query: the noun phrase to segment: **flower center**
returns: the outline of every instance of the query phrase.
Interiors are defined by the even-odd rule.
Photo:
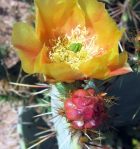
[[[98,46],[97,47],[96,40],[97,36],[89,37],[88,38],[88,33],[86,29],[79,26],[77,26],[73,31],[72,29],[71,35],[65,35],[64,37],[60,37],[55,41],[55,45],[52,49],[49,54],[49,56],[53,63],[54,62],[58,63],[63,62],[69,64],[72,68],[78,70],[80,65],[83,63],[84,63],[93,58],[93,56],[98,55],[104,50]]]

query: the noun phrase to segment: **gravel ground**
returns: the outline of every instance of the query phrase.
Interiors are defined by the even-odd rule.
[[[6,58],[4,58],[4,63],[7,68],[12,68],[19,60],[11,43],[11,38],[12,30],[14,23],[21,21],[24,22],[32,23],[34,19],[34,17],[31,10],[31,5],[28,4],[28,3],[17,0],[0,0],[0,47],[6,47],[7,50],[8,48],[8,54]]]
[[[0,48],[3,47],[8,47],[5,49],[8,49],[8,55],[5,55],[7,56],[3,58],[3,61],[7,69],[12,68],[19,60],[11,44],[11,36],[13,24],[18,21],[25,21],[29,23],[32,19],[32,16],[30,8],[31,8],[29,4],[18,0],[0,0]],[[7,102],[0,101],[0,149],[20,149],[19,142],[19,136],[17,132],[18,115],[17,111],[14,106],[11,106],[11,104]],[[0,80],[0,97],[3,91],[4,92],[3,86],[1,86],[1,84],[3,81],[4,80]],[[1,76],[1,71],[0,74]]]
[[[1,102],[0,105],[0,149],[20,149],[19,142],[19,136],[17,132],[17,128],[18,118],[17,110],[12,106],[11,105],[10,103],[6,102]]]

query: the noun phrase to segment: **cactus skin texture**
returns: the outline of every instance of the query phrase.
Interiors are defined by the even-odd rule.
[[[71,97],[67,98],[64,104],[64,108],[66,117],[68,121],[74,129],[80,129],[78,130],[85,129],[98,128],[107,118],[108,116],[106,111],[105,104],[103,97],[99,95],[97,95],[94,89],[88,89],[86,90],[82,89],[78,89],[71,94]]]

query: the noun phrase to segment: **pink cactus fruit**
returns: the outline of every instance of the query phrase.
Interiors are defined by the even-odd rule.
[[[97,128],[107,119],[108,115],[106,111],[104,100],[102,96],[96,95],[96,93],[94,89],[88,89],[86,90],[82,89],[78,89],[72,93],[70,98],[66,99],[64,106],[64,108],[67,120],[70,122],[72,127],[76,129],[86,129]]]

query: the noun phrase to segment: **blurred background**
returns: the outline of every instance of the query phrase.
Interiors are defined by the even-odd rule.
[[[0,149],[19,149],[22,143],[24,144],[22,137],[24,137],[20,125],[21,125],[20,112],[19,107],[23,110],[25,106],[43,103],[43,101],[39,99],[44,98],[45,100],[45,96],[43,93],[36,96],[34,95],[41,90],[27,86],[18,86],[13,84],[12,82],[16,83],[27,84],[32,84],[41,82],[43,83],[42,77],[37,75],[28,75],[22,70],[20,61],[11,43],[11,35],[13,24],[18,21],[22,21],[34,25],[34,18],[35,20],[34,12],[35,12],[33,0],[0,0]],[[106,4],[106,7],[111,16],[115,19],[119,27],[124,27],[125,31],[124,35],[121,41],[122,47],[128,51],[129,55],[129,62],[135,71],[139,72],[140,56],[140,0],[99,0]],[[121,129],[125,132],[127,136],[131,135],[131,144],[126,142],[125,141],[126,145],[122,145],[121,139],[111,148],[115,149],[119,149],[123,148],[128,149],[140,149],[140,135],[138,138],[137,136],[140,131],[140,125],[137,124],[132,127],[127,129]],[[42,119],[36,121],[32,127],[33,129],[30,136],[26,133],[28,138],[27,143],[28,143],[34,139],[34,134],[37,130],[39,126],[44,129],[43,127],[46,127]],[[36,112],[44,110],[45,109],[38,109],[35,111],[30,111],[31,113],[27,121],[26,126],[30,126],[31,116]],[[119,135],[112,136],[114,143]],[[140,108],[139,109],[135,112],[139,112]],[[28,131],[27,127],[24,128]],[[140,96],[138,96],[139,100],[140,98]],[[44,125],[40,126],[40,124]]]

